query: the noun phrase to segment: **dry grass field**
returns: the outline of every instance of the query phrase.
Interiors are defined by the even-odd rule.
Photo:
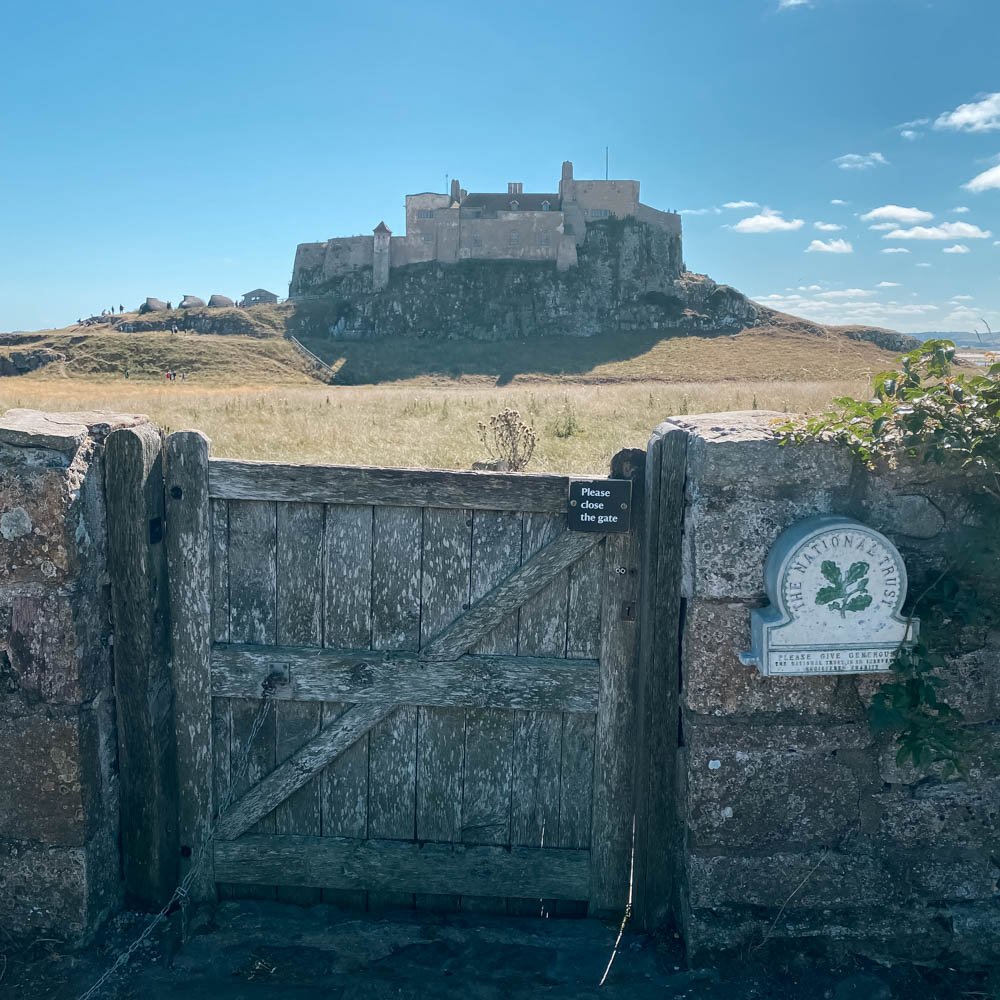
[[[447,341],[417,338],[346,342],[323,339],[308,344],[336,370],[329,386],[315,380],[291,342],[267,326],[249,336],[77,329],[29,334],[30,345],[54,348],[67,359],[29,375],[0,379],[0,410],[21,407],[62,411],[97,409],[145,413],[166,429],[197,428],[209,435],[215,456],[304,462],[462,468],[489,457],[480,442],[476,425],[504,407],[514,407],[535,429],[539,442],[529,470],[604,474],[611,455],[623,447],[644,447],[652,428],[669,415],[757,408],[789,412],[816,412],[837,395],[866,393],[873,374],[890,366],[897,355],[839,331],[780,316],[774,325],[723,336],[637,331],[587,338],[554,337],[520,342]],[[185,380],[165,381],[167,369],[185,372]]]
[[[23,407],[61,411],[97,409],[145,413],[167,429],[197,428],[211,437],[213,455],[264,460],[413,467],[469,468],[474,460],[486,458],[477,433],[477,423],[506,406],[515,407],[536,430],[540,441],[528,471],[552,471],[606,475],[609,457],[622,447],[644,447],[652,428],[669,415],[757,408],[793,412],[817,411],[835,396],[867,392],[867,380],[813,381],[636,382],[609,384],[557,383],[485,387],[466,385],[439,387],[401,385],[360,387],[286,384],[264,387],[127,380],[30,378],[0,379],[0,409]]]

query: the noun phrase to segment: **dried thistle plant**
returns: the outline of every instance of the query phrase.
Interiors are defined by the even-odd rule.
[[[510,471],[517,472],[526,468],[534,452],[536,441],[536,434],[532,427],[524,421],[517,410],[506,408],[500,412],[490,417],[488,421],[478,423],[480,439],[492,459],[498,462],[503,462]]]

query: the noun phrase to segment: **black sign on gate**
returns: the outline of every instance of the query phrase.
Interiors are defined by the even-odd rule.
[[[629,531],[631,522],[632,494],[632,480],[599,479],[595,480],[570,480],[567,516],[568,530],[600,532],[604,533]]]

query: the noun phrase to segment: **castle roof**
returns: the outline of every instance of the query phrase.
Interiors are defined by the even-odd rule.
[[[387,226],[384,221],[380,221],[379,225],[374,229],[374,233],[386,233],[391,235],[391,230]]]
[[[464,209],[481,209],[486,212],[509,211],[511,202],[516,201],[518,205],[517,211],[543,211],[542,203],[548,201],[550,210],[558,210],[560,203],[558,194],[552,193],[520,193],[516,194],[502,193],[469,193],[463,200],[460,206]]]

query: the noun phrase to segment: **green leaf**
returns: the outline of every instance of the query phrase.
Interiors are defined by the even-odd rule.
[[[838,588],[842,587],[843,580],[842,576],[842,572],[837,564],[830,560],[824,560],[821,566],[821,571],[825,578]]]
[[[845,604],[845,611],[862,611],[872,604],[872,597],[868,594],[858,594]]]
[[[837,587],[825,587],[818,590],[816,594],[815,601],[816,605],[823,605],[828,604],[841,596],[841,588]]]
[[[858,581],[865,577],[869,571],[870,565],[866,562],[859,561],[852,564],[848,571],[845,583],[849,585]]]

